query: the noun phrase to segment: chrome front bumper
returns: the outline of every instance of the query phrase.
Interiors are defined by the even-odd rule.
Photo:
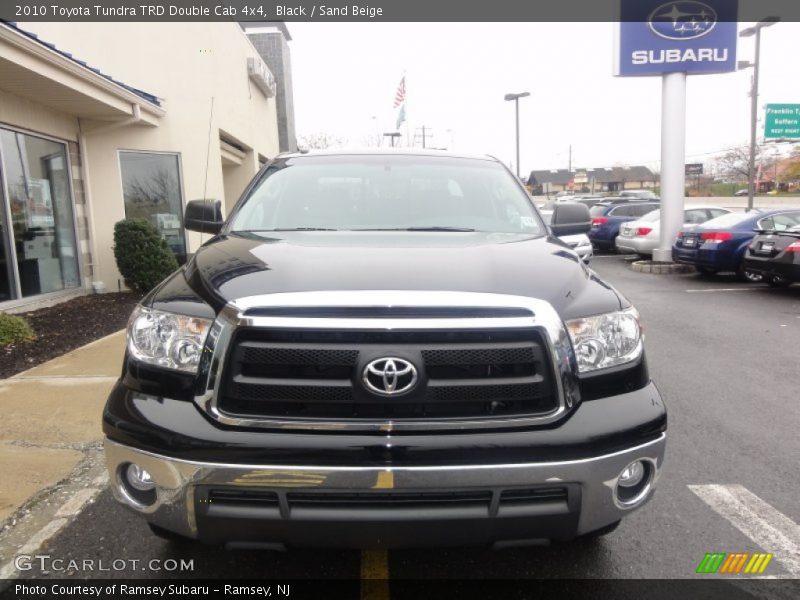
[[[155,525],[191,538],[204,538],[196,513],[195,489],[199,486],[218,486],[276,491],[279,495],[289,489],[307,491],[373,492],[385,489],[448,492],[463,489],[495,489],[503,487],[572,484],[581,487],[577,535],[597,530],[618,520],[647,501],[651,496],[663,465],[666,435],[662,434],[650,442],[613,453],[577,460],[504,464],[485,464],[458,466],[367,466],[253,465],[193,462],[145,452],[106,439],[105,448],[111,488],[118,501],[144,516]],[[157,499],[151,507],[139,504],[127,493],[121,482],[121,473],[126,463],[135,463],[148,470],[157,486]],[[615,492],[620,472],[634,460],[642,460],[650,466],[649,482],[635,501],[626,504],[619,501]],[[277,517],[291,525],[290,511]],[[406,527],[408,521],[397,519],[396,528]],[[479,521],[485,525],[487,520],[503,518],[487,515]],[[284,540],[263,540],[280,544]]]

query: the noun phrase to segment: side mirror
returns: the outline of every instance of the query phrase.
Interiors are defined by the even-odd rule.
[[[572,202],[557,203],[554,207],[550,225],[553,235],[557,236],[581,234],[589,232],[591,228],[591,219],[589,208],[580,203]]]
[[[221,201],[209,199],[191,200],[186,204],[184,223],[185,228],[192,231],[215,234],[219,233],[224,223],[221,207]]]

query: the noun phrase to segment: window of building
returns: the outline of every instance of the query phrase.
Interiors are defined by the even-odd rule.
[[[121,151],[120,160],[126,218],[130,219],[137,218],[146,220],[154,226],[173,252],[181,265],[186,261],[186,246],[183,225],[183,209],[179,158],[177,154]]]
[[[0,179],[2,183],[0,198],[0,302],[22,298],[74,288],[80,286],[80,278],[68,159],[65,144],[36,136],[0,128]]]

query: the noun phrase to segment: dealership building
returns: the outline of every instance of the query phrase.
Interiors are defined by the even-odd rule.
[[[526,181],[535,194],[545,194],[568,190],[596,193],[603,192],[617,192],[630,189],[654,189],[658,182],[658,176],[646,166],[642,165],[624,166],[576,169],[533,170]]]
[[[181,262],[202,243],[201,235],[183,230],[183,211],[188,199],[219,198],[227,212],[261,165],[281,151],[295,149],[288,34],[283,25],[263,25],[249,32],[237,23],[72,23],[0,23],[0,310],[21,310],[91,291],[115,291],[124,287],[114,261],[113,224],[125,218],[145,218],[156,227]]]

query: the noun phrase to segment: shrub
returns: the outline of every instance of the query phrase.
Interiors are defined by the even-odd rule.
[[[3,346],[20,342],[32,340],[35,336],[31,327],[25,319],[21,317],[0,312],[0,346]]]
[[[178,265],[174,255],[156,229],[150,223],[143,219],[127,219],[114,224],[114,254],[118,268],[128,287],[146,293],[177,269]]]

